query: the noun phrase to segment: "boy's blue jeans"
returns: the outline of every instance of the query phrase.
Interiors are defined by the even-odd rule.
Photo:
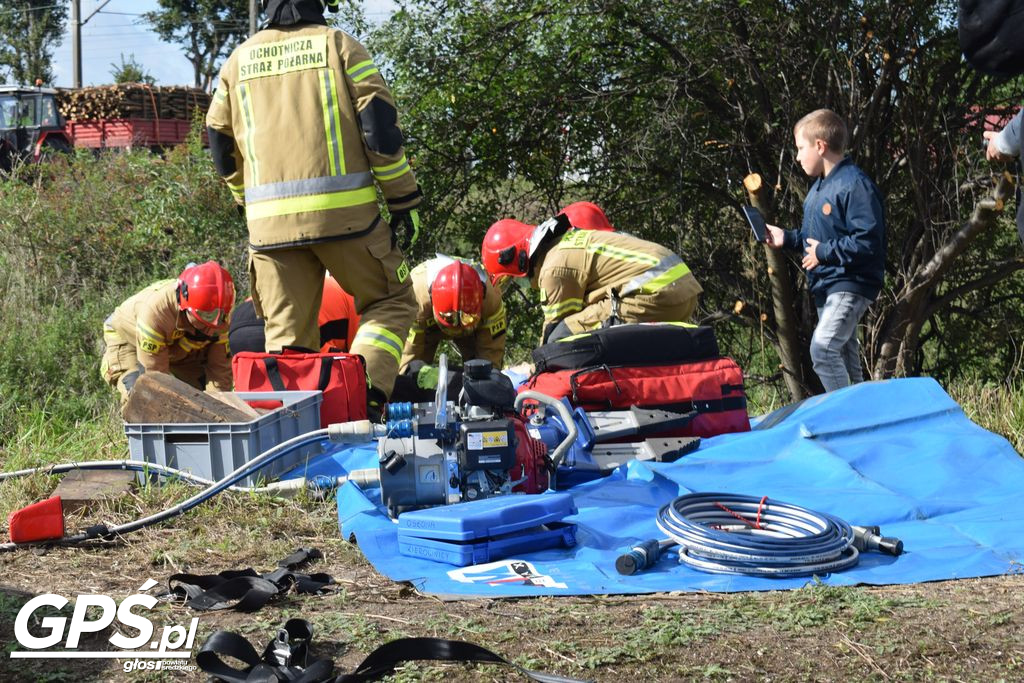
[[[811,339],[810,352],[814,369],[826,391],[832,391],[862,381],[863,377],[860,359],[860,347],[857,332],[858,323],[871,303],[870,299],[852,292],[836,292],[827,296],[824,306],[818,308],[818,322]]]

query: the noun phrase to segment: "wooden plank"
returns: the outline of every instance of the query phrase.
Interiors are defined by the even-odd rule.
[[[158,424],[173,423],[242,423],[252,421],[249,415],[207,394],[168,374],[156,372],[146,372],[136,381],[122,412],[125,422]]]
[[[209,395],[239,410],[249,416],[249,420],[254,420],[259,418],[262,414],[270,411],[259,411],[251,406],[243,399],[233,392],[208,392]]]
[[[136,472],[121,470],[74,470],[65,474],[52,495],[60,496],[65,513],[77,511],[101,501],[116,498],[126,494],[132,489],[136,481]]]

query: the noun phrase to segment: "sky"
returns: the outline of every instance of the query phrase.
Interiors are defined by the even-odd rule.
[[[82,27],[82,77],[84,85],[111,84],[113,67],[121,63],[121,54],[128,61],[134,60],[161,85],[192,85],[194,79],[192,67],[177,45],[163,42],[142,20],[143,13],[157,9],[157,0],[111,0]],[[70,88],[73,84],[70,14],[68,27],[62,44],[54,51],[55,86]],[[362,4],[368,19],[372,22],[385,20],[394,6],[393,0],[364,0]],[[102,5],[102,0],[81,0],[81,16],[83,20]],[[240,18],[248,22],[248,15]]]

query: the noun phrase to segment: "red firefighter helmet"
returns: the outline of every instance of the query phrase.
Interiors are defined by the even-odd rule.
[[[614,231],[614,227],[610,223],[604,211],[594,203],[587,201],[580,201],[568,205],[562,209],[561,213],[565,214],[569,219],[573,227],[587,230]]]
[[[494,223],[487,231],[482,246],[482,259],[484,267],[494,284],[506,277],[520,277],[528,274],[529,266],[531,240],[535,227],[513,219],[503,219]]]
[[[455,261],[440,270],[431,285],[430,294],[434,318],[440,326],[453,329],[473,330],[481,318],[484,295],[484,285],[476,269],[466,263]]]
[[[222,329],[228,326],[235,295],[233,281],[228,271],[212,260],[199,265],[189,265],[179,276],[177,290],[178,307],[187,313],[202,326],[213,329]]]

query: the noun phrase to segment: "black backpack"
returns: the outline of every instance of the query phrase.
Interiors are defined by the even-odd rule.
[[[711,327],[689,325],[681,323],[629,323],[595,330],[563,338],[536,348],[532,353],[537,372],[584,368],[603,365],[614,366],[641,366],[675,364],[718,357],[720,353],[714,331]]]

